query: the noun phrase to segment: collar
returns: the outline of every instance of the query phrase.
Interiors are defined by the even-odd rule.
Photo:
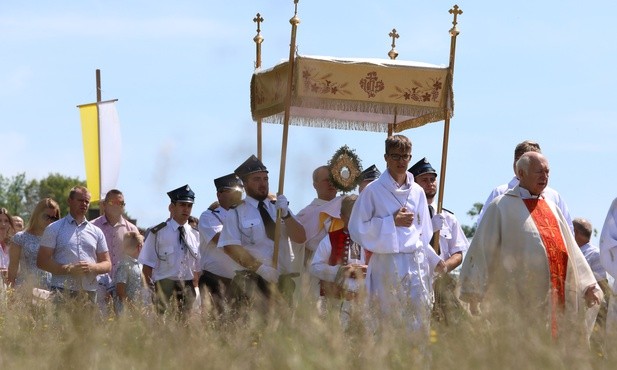
[[[107,224],[108,224],[112,226],[121,225],[122,225],[126,222],[121,214],[120,218],[116,224],[111,224],[111,223],[108,219],[106,215],[103,215],[104,222],[102,223]]]
[[[65,216],[67,220],[70,224],[81,225],[82,223],[86,223],[89,221],[86,219],[85,218],[83,222],[78,224],[75,218],[69,213]]]
[[[519,191],[519,195],[520,195],[522,199],[544,199],[544,192],[537,196],[533,195],[526,189],[519,186],[518,187]]]
[[[246,196],[244,200],[246,202],[256,208],[258,207],[259,201],[254,198],[250,196]],[[272,204],[268,198],[267,198],[262,201],[266,204],[266,207],[268,207],[268,204]]]
[[[512,189],[519,184],[519,180],[516,176],[514,177],[513,177],[507,185],[508,185],[508,189]]]
[[[176,221],[172,218],[168,221],[168,224],[173,228],[171,229],[176,230],[180,227],[184,227],[187,223],[185,225],[181,225]]]
[[[386,182],[389,186],[391,188],[395,190],[407,190],[411,188],[411,185],[413,181],[413,176],[410,172],[406,172],[406,179],[404,184],[399,186],[399,185],[393,178],[390,174],[388,170],[386,169],[382,174],[379,179],[384,179],[381,181],[386,181]]]

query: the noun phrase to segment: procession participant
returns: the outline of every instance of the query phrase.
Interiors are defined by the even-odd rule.
[[[589,317],[587,324],[590,338],[595,350],[604,353],[604,341],[608,303],[611,291],[607,277],[607,273],[600,260],[600,252],[598,247],[590,243],[593,228],[591,224],[588,220],[581,218],[576,218],[573,220],[574,232],[574,238],[590,267],[593,273],[597,283],[604,294],[604,298],[597,312],[593,312],[593,317]]]
[[[539,152],[527,152],[516,162],[516,173],[520,183],[490,203],[486,210],[484,221],[479,224],[464,261],[461,273],[461,299],[474,304],[480,301],[488,301],[490,310],[502,315],[500,325],[513,325],[512,330],[530,329],[537,330],[546,327],[555,339],[561,331],[582,334],[584,319],[579,304],[583,297],[588,307],[600,303],[602,293],[597,287],[593,274],[567,225],[567,221],[554,203],[543,196],[550,176],[548,160]]]
[[[8,274],[8,281],[10,285],[18,285],[24,282],[28,282],[38,289],[50,290],[50,285],[51,273],[37,268],[37,257],[40,246],[40,239],[46,227],[55,221],[60,220],[60,208],[57,202],[50,198],[44,198],[37,203],[30,217],[27,228],[23,231],[16,233],[13,237],[13,243],[9,252],[10,256]]]
[[[187,184],[167,193],[170,199],[168,208],[171,215],[170,219],[152,228],[139,255],[138,262],[143,265],[143,272],[147,283],[154,287],[156,307],[159,313],[171,312],[180,314],[181,318],[186,319],[192,308],[196,297],[194,285],[198,272],[199,250],[199,242],[188,222],[194,202],[195,194]]]
[[[122,260],[119,264],[113,282],[115,289],[114,305],[116,314],[121,314],[127,304],[131,307],[143,304],[145,292],[143,275],[142,271],[143,267],[137,260],[144,243],[144,239],[142,235],[134,231],[129,231],[123,237],[123,245],[124,255]]]
[[[412,142],[404,135],[394,135],[386,139],[384,157],[387,169],[375,182],[365,188],[356,201],[350,217],[349,228],[351,238],[367,250],[372,252],[368,267],[366,285],[369,298],[369,310],[378,320],[377,324],[403,325],[412,336],[417,347],[422,350],[428,343],[432,297],[432,275],[434,271],[442,272],[446,266],[429,244],[432,233],[432,228],[425,194],[421,187],[413,181],[413,175],[406,171],[411,156]]]
[[[358,298],[366,273],[367,266],[365,262],[365,254],[360,245],[351,239],[348,229],[351,212],[358,195],[350,195],[343,198],[341,204],[341,218],[344,223],[344,228],[329,232],[327,236],[322,239],[313,257],[310,267],[310,273],[320,280],[320,313],[323,315],[336,306],[341,322],[344,329],[348,329],[352,316],[355,316],[359,305]]]
[[[12,216],[13,223],[13,227],[15,232],[23,231],[25,227],[24,221],[20,216],[14,215],[16,216]]]
[[[446,264],[447,272],[451,272],[462,263],[463,253],[469,248],[469,243],[457,219],[453,213],[444,208],[441,213],[436,214],[437,173],[425,157],[412,166],[409,171],[414,177],[414,181],[422,187],[426,196],[433,228],[435,232],[439,229],[439,254]],[[448,273],[434,280],[435,303],[433,309],[433,316],[439,321],[443,321],[447,324],[459,319],[465,311],[455,294],[456,282]]]
[[[284,289],[291,280],[280,275],[290,273],[293,256],[289,242],[303,243],[306,239],[304,229],[288,209],[288,202],[284,195],[278,194],[275,204],[267,200],[269,190],[268,175],[268,170],[259,159],[252,155],[235,170],[235,174],[242,180],[246,194],[244,201],[228,213],[223,223],[223,229],[219,238],[218,247],[223,249],[235,261],[242,266],[243,270],[237,273],[232,282],[233,289],[238,289],[234,293],[237,299],[251,299],[257,297],[246,297],[248,291],[260,292],[265,299],[271,297],[272,290],[275,284]],[[282,220],[279,238],[278,262],[277,267],[273,267],[276,211],[280,209]],[[284,294],[290,294],[287,290]]]
[[[377,167],[374,164],[367,168],[368,169],[363,170],[360,176],[360,181],[358,186],[358,190],[360,194],[361,193],[367,185],[377,179],[381,176],[381,173]]]
[[[8,277],[9,257],[9,247],[11,243],[11,238],[13,237],[14,233],[13,221],[12,217],[6,208],[0,208],[0,275],[1,273],[0,282],[0,288],[5,284]]]
[[[297,292],[297,298],[304,297],[315,299],[319,298],[319,280],[313,277],[308,271],[310,265],[315,251],[320,242],[331,228],[341,228],[340,215],[340,206],[342,197],[336,197],[337,191],[330,179],[329,169],[328,166],[320,166],[315,169],[312,174],[313,186],[316,192],[316,198],[296,215],[296,219],[304,228],[307,241],[302,244],[292,243],[293,252],[295,257],[293,267],[294,271],[301,272],[301,288]],[[332,224],[333,220],[336,220],[334,227]]]
[[[42,269],[51,273],[51,290],[55,292],[56,302],[60,303],[69,299],[87,297],[90,302],[95,303],[98,286],[97,279],[98,275],[109,273],[111,269],[111,263],[104,234],[101,230],[86,219],[91,197],[89,190],[82,186],[77,186],[71,189],[68,199],[69,213],[63,218],[47,226],[41,238],[37,259],[37,266]]]
[[[523,154],[529,152],[534,152],[541,153],[540,145],[538,143],[528,140],[526,140],[516,145],[514,152],[514,157],[513,168],[515,175],[509,183],[500,185],[493,190],[489,195],[477,218],[476,225],[479,225],[484,216],[485,210],[491,202],[494,199],[508,190],[513,188],[519,184],[519,179],[516,174],[516,163]],[[573,227],[568,207],[557,191],[547,186],[543,194],[546,200],[550,200],[558,206],[565,218],[572,232],[573,232]]]
[[[606,348],[613,353],[609,352],[609,356],[613,357],[617,354],[614,349],[617,344],[617,303],[614,298],[617,293],[617,198],[615,198],[612,203],[608,211],[601,231],[599,248],[601,264],[612,277],[614,279],[612,287],[611,299],[609,299],[609,303],[606,324]]]
[[[104,200],[100,204],[103,214],[91,222],[103,231],[109,251],[112,267],[110,274],[112,281],[119,264],[123,260],[124,253],[122,245],[124,235],[129,232],[134,231],[139,231],[135,225],[123,217],[126,203],[125,202],[123,193],[117,189],[112,189],[106,193]]]
[[[223,227],[223,223],[230,209],[238,205],[242,199],[242,182],[234,173],[214,179],[214,184],[217,191],[216,195],[218,200],[202,213],[199,219],[200,249],[201,260],[200,265],[202,271],[199,281],[199,287],[202,298],[211,297],[212,303],[219,313],[223,312],[225,304],[229,297],[230,284],[235,272],[244,269],[227,255],[222,248],[216,248]]]

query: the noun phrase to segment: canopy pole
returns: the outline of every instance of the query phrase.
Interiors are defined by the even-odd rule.
[[[264,40],[260,33],[260,25],[264,20],[258,12],[253,20],[257,25],[257,33],[253,40],[256,45],[256,53],[255,70],[261,69],[261,45]],[[256,123],[257,125],[257,156],[260,161],[262,161],[262,119],[258,118]]]
[[[297,25],[301,22],[297,14],[298,0],[294,0],[294,15],[289,21],[292,26],[290,46],[289,57],[289,70],[285,103],[281,157],[279,177],[279,185],[277,195],[283,194],[284,188],[284,183],[286,159],[289,123],[290,117],[291,99],[293,88],[293,80],[295,65],[295,59],[296,37]],[[277,269],[281,224],[281,213],[278,209],[275,231],[275,235],[273,257],[273,267]]]
[[[99,206],[99,215],[103,215],[104,209],[100,205],[102,188],[101,157],[101,149],[100,120],[100,116],[98,110],[99,108],[97,103],[97,134],[99,153],[99,163],[98,167],[99,171],[99,177],[98,175],[99,183],[98,185],[99,193],[97,196],[99,198],[98,202]],[[102,100],[101,77],[100,69],[96,69],[95,73],[96,85],[96,100],[99,104]]]
[[[448,72],[448,87],[446,99],[445,112],[443,146],[442,152],[441,171],[439,185],[439,191],[437,207],[437,213],[442,213],[442,208],[445,186],[448,147],[450,123],[450,111],[454,108],[449,105],[452,99],[452,91],[455,57],[456,43],[456,39],[460,32],[457,27],[457,16],[463,13],[459,8],[458,5],[454,5],[448,12],[453,15],[453,26],[449,31],[451,38],[450,52]],[[440,254],[439,239],[439,230],[435,232],[434,244],[433,247],[438,255]]]

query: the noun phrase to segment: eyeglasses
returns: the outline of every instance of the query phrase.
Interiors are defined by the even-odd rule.
[[[123,201],[107,201],[107,204],[110,205],[115,205],[124,206],[127,204]]]
[[[51,216],[46,214],[45,217],[45,219],[51,222],[53,222],[59,220],[59,217],[55,216]]]
[[[410,154],[403,154],[403,155],[395,153],[391,153],[393,154],[388,154],[389,157],[394,160],[397,161],[401,160],[408,161],[412,158],[412,155]]]

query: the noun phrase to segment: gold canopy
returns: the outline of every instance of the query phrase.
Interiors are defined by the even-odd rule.
[[[311,56],[295,56],[290,118],[290,124],[316,127],[383,132],[388,131],[388,125],[395,124],[392,131],[399,132],[445,119],[446,112],[452,118],[453,106],[452,85],[448,67],[424,63],[379,59],[345,59]],[[289,66],[286,60],[270,69],[254,72],[251,82],[251,109],[253,119],[271,123],[283,123]]]

